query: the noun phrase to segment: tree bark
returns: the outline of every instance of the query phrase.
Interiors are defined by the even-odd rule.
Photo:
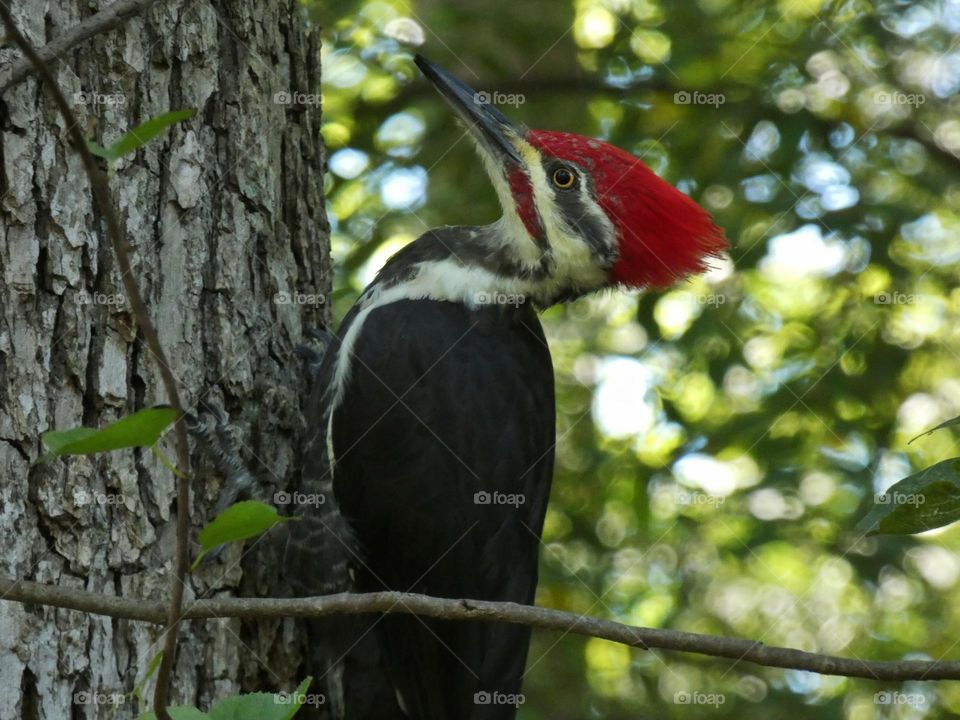
[[[85,127],[85,134],[105,146],[136,124],[172,109],[196,107],[197,117],[174,127],[119,163],[110,183],[133,254],[137,276],[188,406],[206,400],[228,409],[244,443],[244,460],[271,488],[286,488],[297,468],[304,372],[292,351],[304,330],[326,321],[325,295],[329,287],[329,242],[322,195],[324,152],[319,133],[319,40],[307,29],[296,0],[268,4],[228,0],[169,0],[107,34],[96,36],[52,64],[54,75]],[[136,332],[80,160],[65,142],[65,127],[48,97],[32,77],[5,92],[0,102],[0,468],[0,574],[101,592],[164,599],[169,591],[175,525],[173,476],[148,452],[125,451],[30,466],[41,451],[39,437],[47,429],[105,425],[132,411],[164,400],[156,365]],[[130,694],[158,650],[159,628],[14,603],[0,603],[0,718],[102,718],[112,706],[120,719],[142,711]],[[217,697],[253,689],[292,689],[300,660],[292,621],[224,621],[187,621],[183,629],[172,693],[173,702],[207,706]],[[233,547],[189,579],[186,607],[206,595],[271,593],[275,567],[256,556],[269,540],[245,549]],[[35,46],[45,45],[105,6],[107,2],[14,0],[16,22]],[[203,473],[210,465],[197,455],[191,512],[194,536],[209,516],[221,482]],[[19,54],[4,47],[0,65],[14,64]],[[304,103],[287,102],[297,92]]]

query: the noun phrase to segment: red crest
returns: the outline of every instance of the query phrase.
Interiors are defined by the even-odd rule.
[[[706,270],[709,256],[715,256],[728,247],[723,231],[715,225],[710,215],[693,200],[657,176],[637,157],[608,143],[578,135],[553,131],[531,130],[525,138],[541,152],[575,163],[588,171],[594,181],[598,202],[617,229],[620,254],[609,274],[612,282],[635,287],[647,286],[666,287],[681,277]]]

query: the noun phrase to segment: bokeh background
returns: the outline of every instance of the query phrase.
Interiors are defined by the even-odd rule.
[[[638,624],[744,637],[812,651],[874,659],[960,657],[960,531],[950,527],[915,537],[864,537],[854,526],[893,481],[958,453],[956,430],[945,429],[907,445],[912,436],[960,412],[960,1],[907,2],[567,0],[378,0],[330,3],[310,0],[306,9],[323,36],[323,135],[330,152],[326,183],[336,275],[335,316],[340,318],[388,255],[432,226],[491,222],[499,213],[493,191],[463,132],[410,61],[415,49],[442,63],[526,125],[595,135],[625,148],[710,210],[731,239],[731,254],[708,274],[661,293],[606,293],[543,314],[558,374],[558,468],[545,533],[538,604]],[[600,640],[536,633],[520,718],[932,718],[960,716],[960,682],[887,684],[763,668],[696,656],[633,651]]]

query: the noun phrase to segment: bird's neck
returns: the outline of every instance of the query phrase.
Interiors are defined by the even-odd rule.
[[[431,230],[401,250],[390,259],[361,298],[361,302],[386,293],[410,299],[430,299],[464,303],[469,307],[497,304],[515,305],[528,304],[542,308],[575,298],[602,287],[605,282],[603,273],[581,258],[562,253],[545,241],[539,243],[528,235],[520,222],[506,217],[490,225],[445,227]]]

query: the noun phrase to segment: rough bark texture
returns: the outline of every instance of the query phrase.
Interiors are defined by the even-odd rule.
[[[276,93],[319,93],[319,41],[306,28],[296,0],[255,4],[249,0],[167,0],[118,30],[95,38],[56,62],[54,73],[89,134],[105,145],[136,124],[173,108],[196,107],[197,115],[118,164],[111,186],[135,257],[136,272],[188,405],[207,399],[231,411],[250,467],[276,489],[286,487],[297,465],[301,424],[302,368],[292,352],[303,329],[323,323],[329,278],[328,232],[322,198],[323,153],[317,104],[293,105]],[[175,523],[173,477],[148,453],[127,451],[30,467],[40,452],[39,434],[48,429],[104,425],[141,407],[165,401],[154,363],[136,333],[79,158],[64,142],[63,121],[33,78],[6,92],[0,103],[0,273],[0,574],[117,594],[161,598],[168,596]],[[94,618],[75,612],[0,602],[0,718],[60,719],[105,717],[113,704],[118,719],[135,716],[138,707],[129,694],[157,651],[158,629],[141,623]],[[255,624],[232,620],[186,622],[176,665],[173,701],[206,707],[213,698],[246,690],[291,688],[300,658],[291,621]],[[187,606],[204,594],[268,594],[273,581],[251,546],[231,548],[189,580]],[[108,0],[13,0],[17,22],[33,45],[44,44],[104,6]],[[203,475],[208,465],[195,455],[192,521],[196,535],[220,489],[221,479]],[[6,46],[0,52],[0,65],[14,62],[18,54]]]

